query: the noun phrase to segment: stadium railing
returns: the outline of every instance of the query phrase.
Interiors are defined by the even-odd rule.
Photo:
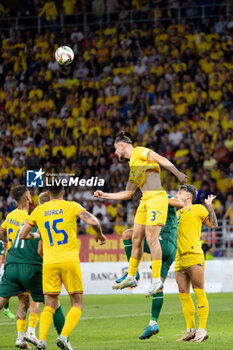
[[[202,228],[202,233],[205,233],[205,240],[208,245],[214,249],[214,256],[219,257],[233,257],[233,226],[229,220],[218,220],[218,228],[214,229],[209,228],[205,224]],[[130,226],[127,222],[109,222],[105,224],[101,223],[103,230],[107,237],[113,234],[118,235],[116,236],[121,237],[123,231],[133,227],[133,222]],[[87,234],[85,234],[87,226],[84,224],[78,225],[78,237],[80,233],[81,235],[90,236]],[[119,232],[120,226],[122,229],[120,234]],[[115,227],[117,226],[118,228],[117,233]]]
[[[203,224],[202,233],[206,233],[206,241],[208,245],[214,248],[217,256],[219,251],[219,256],[228,255],[228,256],[233,254],[233,226],[229,220],[218,220],[218,226],[216,229],[212,229]],[[113,222],[115,223],[102,224],[104,233],[110,233],[117,234],[115,227],[116,225],[118,228],[122,227],[122,232],[123,230],[134,227],[126,222]],[[221,255],[221,254],[222,251],[226,253]],[[118,235],[121,236],[121,235],[118,230]],[[84,230],[83,232],[85,232],[85,228]]]
[[[58,14],[55,21],[46,21],[45,16],[41,17],[37,16],[13,17],[0,17],[0,30],[8,32],[10,29],[21,30],[33,29],[40,34],[44,28],[51,28],[70,27],[77,26],[81,31],[85,32],[87,26],[96,27],[100,24],[108,25],[125,24],[131,31],[135,24],[142,24],[147,23],[148,25],[156,27],[159,22],[169,22],[172,18],[176,19],[178,24],[182,23],[183,18],[187,20],[189,25],[199,25],[204,24],[205,18],[208,17],[212,22],[218,19],[219,15],[223,15],[227,22],[230,18],[231,10],[229,3],[213,5],[206,5],[187,7],[157,8],[153,9],[127,10],[111,13],[104,13],[102,17],[98,17],[93,13],[76,13],[73,15]]]

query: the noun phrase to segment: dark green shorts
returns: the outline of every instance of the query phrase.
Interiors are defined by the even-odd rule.
[[[5,267],[4,272],[0,286],[0,296],[7,298],[12,296],[21,294],[27,291],[31,294],[32,299],[36,302],[44,302],[44,297],[42,287],[42,268],[36,265],[22,264],[7,264]]]
[[[169,269],[172,264],[175,260],[176,252],[177,249],[173,243],[169,240],[165,238],[166,239],[159,239],[162,251],[162,258],[161,277],[165,279],[166,279]],[[144,252],[151,254],[146,238],[144,240]]]
[[[4,244],[1,240],[0,243],[0,256],[4,255]]]

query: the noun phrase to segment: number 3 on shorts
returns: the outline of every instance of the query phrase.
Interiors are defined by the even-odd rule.
[[[153,211],[152,212],[153,217],[152,217],[151,221],[155,221],[156,217],[156,213],[157,212]]]

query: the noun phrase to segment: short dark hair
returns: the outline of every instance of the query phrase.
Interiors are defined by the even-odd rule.
[[[61,182],[61,180],[59,184],[55,183],[54,185],[50,186],[47,188],[51,195],[56,197],[57,196],[61,193],[64,188]]]
[[[16,186],[13,191],[13,197],[17,203],[18,202],[19,202],[27,191],[28,191],[27,187],[22,185],[18,185],[20,186]]]
[[[124,130],[122,130],[118,132],[116,136],[115,142],[113,143],[117,143],[122,142],[127,143],[132,145],[132,143],[131,139],[127,136],[126,135]]]
[[[183,190],[192,194],[192,203],[195,203],[197,197],[198,191],[196,187],[192,185],[188,184],[184,184],[186,185],[181,185],[179,188],[179,190]]]

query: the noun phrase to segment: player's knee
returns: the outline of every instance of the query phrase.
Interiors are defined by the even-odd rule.
[[[133,231],[128,229],[124,231],[122,235],[123,240],[128,240],[132,239],[132,235]]]
[[[54,309],[55,311],[57,307],[58,307],[59,303],[58,295],[45,295],[45,301],[44,305],[47,306],[48,306]]]
[[[21,299],[20,300],[20,305],[19,307],[21,308],[27,312],[28,308],[29,310],[30,302],[29,295],[23,295]]]
[[[0,310],[2,310],[2,309],[6,303],[6,299],[1,297],[0,298]]]
[[[194,281],[196,282],[192,282],[192,288],[195,289],[204,289],[204,283],[201,282],[203,281]]]
[[[40,303],[38,302],[34,302],[32,299],[31,302],[29,309],[29,313],[39,313],[40,311]]]
[[[27,312],[29,307],[29,297],[27,296],[25,296],[20,299],[20,301],[19,308],[17,314],[17,319],[26,319]]]
[[[71,306],[74,307],[76,307],[80,309],[82,313],[83,311],[83,304],[81,303],[75,303]]]
[[[76,293],[71,295],[70,294],[70,298],[72,307],[76,307],[80,309],[82,312],[83,308],[83,295],[81,294]]]
[[[145,238],[147,239],[147,244],[148,242],[149,247],[152,246],[160,245],[159,244],[159,240],[155,237],[151,235],[149,235]]]
[[[178,285],[179,293],[183,293],[188,294],[190,293],[190,291],[187,287],[183,286],[179,286]]]
[[[142,242],[142,241],[140,237],[137,237],[133,236],[132,239],[132,243],[135,248],[139,248],[140,250]]]

